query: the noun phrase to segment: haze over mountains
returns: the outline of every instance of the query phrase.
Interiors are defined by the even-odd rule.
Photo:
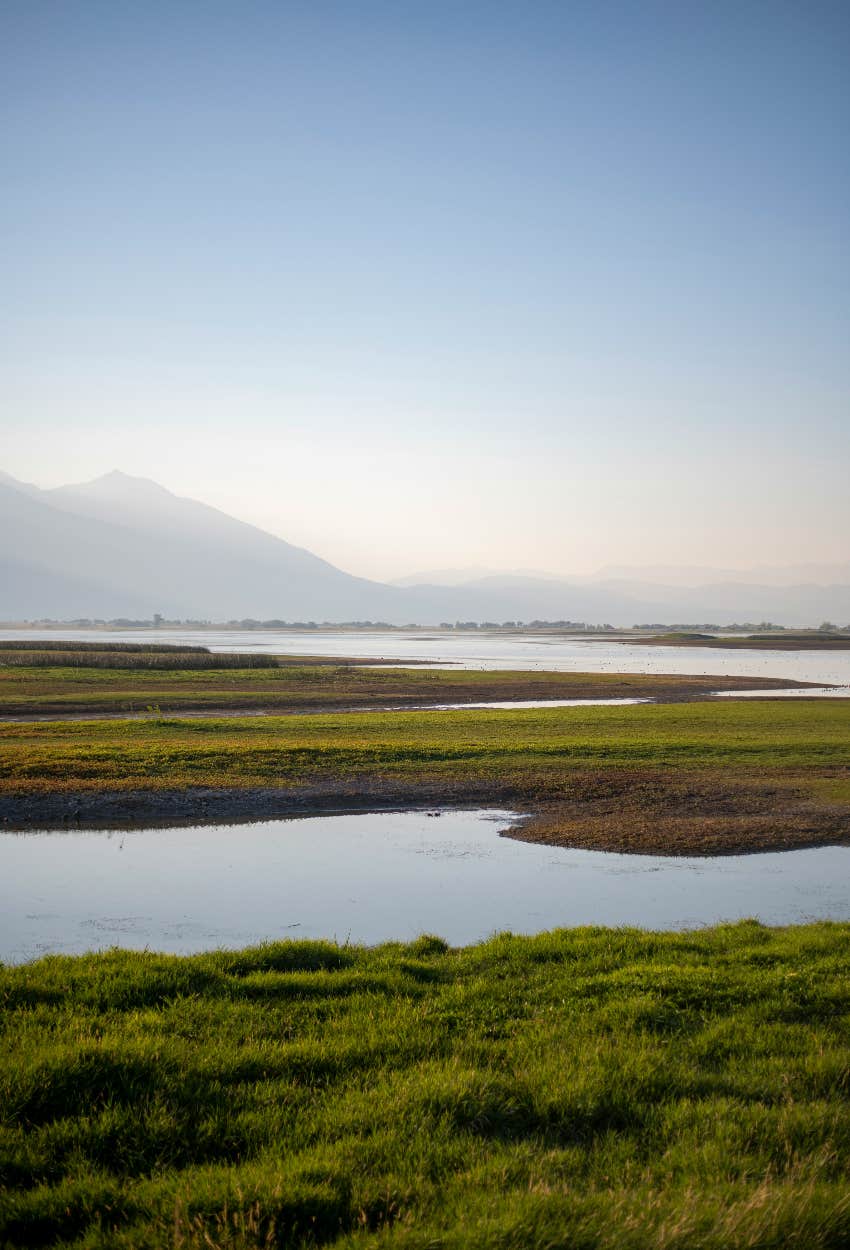
[[[850,621],[850,564],[742,571],[715,569],[607,568],[591,576],[565,578],[526,570],[508,574],[479,569],[442,570],[389,585],[349,575],[315,555],[200,502],[177,496],[152,481],[115,471],[91,482],[45,490],[0,473],[0,620],[151,618],[156,611],[168,618],[219,621],[248,618],[299,621],[379,620],[394,624],[435,624],[441,621],[568,620],[595,623],[771,621],[787,625]]]
[[[656,585],[697,587],[709,584],[731,583],[783,587],[806,584],[824,586],[850,583],[850,561],[838,564],[806,564],[782,566],[763,565],[742,569],[696,566],[659,565],[651,566],[605,566],[594,573],[566,575],[543,570],[498,570],[479,566],[475,567],[428,570],[392,579],[392,585],[407,586],[426,584],[453,586],[518,577],[567,583],[572,585],[639,582]]]

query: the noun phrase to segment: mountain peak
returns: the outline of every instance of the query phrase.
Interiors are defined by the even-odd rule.
[[[172,495],[167,489],[151,479],[128,474],[118,469],[114,469],[88,482],[81,483],[69,488],[74,490],[102,494],[110,494],[114,492],[119,492],[125,496],[131,492],[136,495],[145,494]]]

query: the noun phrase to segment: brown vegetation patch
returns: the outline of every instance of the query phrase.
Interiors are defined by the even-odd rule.
[[[507,831],[507,836],[539,844],[634,854],[708,856],[774,851],[850,842],[850,806],[811,798],[810,787],[789,782],[728,781],[712,777],[682,779],[671,773],[657,773],[651,777],[629,776],[601,777],[576,797],[543,802],[528,821]]]

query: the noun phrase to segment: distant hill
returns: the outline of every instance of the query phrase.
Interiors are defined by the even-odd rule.
[[[156,611],[169,618],[222,621],[247,618],[337,622],[361,620],[429,624],[445,621],[565,620],[628,626],[634,623],[718,623],[770,620],[785,625],[818,624],[827,618],[843,625],[850,620],[850,584],[785,586],[746,584],[731,580],[698,586],[666,585],[635,577],[557,578],[529,573],[487,574],[454,584],[387,585],[347,574],[308,551],[197,501],[177,496],[154,482],[115,471],[88,483],[43,490],[0,473],[0,620],[151,617]]]
[[[730,584],[753,585],[762,587],[829,586],[850,584],[850,560],[839,563],[812,563],[775,566],[761,565],[743,569],[731,569],[714,567],[661,565],[651,566],[607,566],[591,576],[589,580],[606,583],[633,582],[697,588],[709,585]]]

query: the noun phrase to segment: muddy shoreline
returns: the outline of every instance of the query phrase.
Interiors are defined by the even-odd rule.
[[[798,786],[757,783],[726,785],[716,779],[689,781],[661,774],[631,778],[621,774],[596,776],[594,789],[583,798],[562,800],[530,796],[513,785],[490,782],[405,784],[379,778],[321,782],[291,787],[156,789],[0,796],[0,832],[23,832],[244,824],[267,820],[337,814],[423,810],[438,816],[442,811],[497,807],[516,813],[517,821],[501,835],[542,845],[642,855],[711,857],[850,844],[850,816],[845,808],[816,800]]]

